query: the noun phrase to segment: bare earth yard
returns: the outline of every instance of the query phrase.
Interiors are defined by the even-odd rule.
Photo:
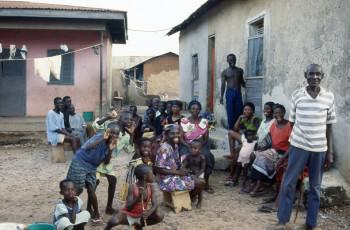
[[[56,200],[60,198],[58,186],[59,181],[65,178],[70,163],[58,164],[51,164],[49,156],[49,150],[47,146],[32,145],[32,147],[18,146],[4,146],[0,148],[0,222],[30,223],[35,222],[51,222],[53,208]],[[178,214],[173,213],[169,208],[161,207],[165,214],[165,220],[160,224],[146,229],[175,229],[179,230],[210,229],[238,229],[242,230],[255,229],[267,229],[276,222],[276,213],[268,214],[256,212],[257,206],[261,203],[263,198],[252,198],[247,195],[239,194],[239,188],[224,187],[222,182],[225,177],[226,173],[222,172],[215,172],[211,180],[215,190],[214,194],[204,194],[204,199],[201,211],[196,209]],[[349,217],[350,207],[343,207],[320,212],[320,227],[331,230],[340,229],[350,229]],[[126,165],[130,156],[122,155],[114,160],[118,178],[118,189],[124,177]],[[103,213],[107,197],[107,181],[102,179],[101,185],[98,187],[97,194],[99,201],[101,213]],[[305,212],[301,212],[297,221],[298,225],[302,224],[305,217]],[[102,226],[92,227],[89,223],[86,229],[102,229]],[[115,205],[122,206],[116,194]],[[86,191],[81,196],[86,202]],[[108,220],[110,216],[104,215],[104,221]],[[116,227],[116,229],[129,229],[126,227]]]

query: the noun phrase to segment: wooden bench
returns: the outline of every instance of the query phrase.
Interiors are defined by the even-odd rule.
[[[178,213],[183,210],[192,210],[190,195],[188,190],[183,190],[185,191],[164,192],[163,193],[163,204],[173,209],[175,213]]]

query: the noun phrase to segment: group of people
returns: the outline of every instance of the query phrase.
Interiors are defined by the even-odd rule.
[[[229,67],[222,72],[221,78],[222,82],[220,103],[223,104],[223,98],[226,93],[226,105],[229,129],[228,136],[230,148],[230,155],[226,157],[232,161],[231,175],[225,181],[226,186],[235,186],[239,184],[239,178],[243,173],[242,193],[248,193],[252,196],[257,196],[264,193],[266,185],[276,183],[276,194],[269,205],[264,205],[258,209],[267,212],[277,211],[278,223],[274,229],[287,229],[287,225],[290,219],[295,198],[295,190],[300,188],[304,177],[309,176],[309,193],[307,201],[307,212],[305,229],[317,229],[317,219],[320,202],[320,192],[323,172],[330,167],[333,162],[333,149],[332,126],[336,120],[334,95],[320,86],[324,73],[322,67],[316,63],[308,65],[304,74],[307,85],[294,91],[291,97],[291,102],[289,114],[289,120],[285,119],[286,110],[283,105],[267,102],[264,106],[264,117],[262,121],[254,114],[255,108],[254,104],[248,102],[242,105],[241,87],[245,87],[245,82],[243,78],[243,70],[236,66],[236,58],[235,54],[228,54],[227,59]]]
[[[154,224],[160,222],[164,216],[158,210],[157,190],[168,192],[188,190],[192,201],[196,207],[201,208],[203,190],[209,193],[214,192],[209,183],[209,178],[214,168],[214,157],[210,151],[209,144],[209,121],[201,116],[201,104],[197,101],[191,101],[188,106],[190,117],[181,116],[182,102],[175,100],[162,103],[157,97],[145,103],[149,105],[142,118],[138,115],[136,106],[130,106],[129,110],[117,111],[113,110],[104,117],[96,119],[91,126],[95,132],[86,140],[81,142],[78,135],[74,134],[71,123],[66,127],[65,108],[72,108],[71,101],[67,107],[66,101],[59,98],[54,98],[54,109],[49,111],[47,118],[48,141],[52,146],[66,141],[78,147],[72,149],[75,153],[71,163],[65,180],[61,181],[60,186],[61,193],[64,197],[57,205],[55,209],[55,223],[58,229],[65,229],[70,226],[76,229],[83,228],[82,219],[89,217],[84,211],[81,215],[77,210],[81,210],[82,202],[79,196],[85,187],[88,194],[87,210],[91,217],[92,223],[97,224],[102,222],[96,192],[101,177],[105,177],[108,182],[108,195],[105,213],[113,215],[105,229],[109,229],[120,224],[129,224],[141,229],[144,224]],[[122,151],[131,154],[133,159],[141,159],[142,163],[132,170],[137,182],[129,185],[125,208],[118,210],[113,209],[113,201],[116,190],[117,181],[113,161]],[[151,201],[151,208],[146,211],[147,205]],[[150,175],[156,175],[156,183],[152,183],[154,178]],[[67,113],[69,119],[72,113]],[[83,128],[81,133],[86,133]]]
[[[201,115],[201,104],[197,101],[191,101],[188,105],[189,117],[181,116],[182,105],[180,101],[161,102],[159,98],[154,98],[145,102],[149,106],[142,117],[138,115],[136,106],[130,106],[129,110],[113,111],[106,116],[95,120],[92,126],[95,133],[85,143],[72,132],[75,128],[66,126],[63,102],[60,98],[54,98],[55,107],[48,115],[48,139],[51,144],[56,144],[63,140],[71,143],[75,152],[65,180],[60,183],[61,194],[65,197],[55,207],[55,223],[58,229],[65,229],[70,226],[76,229],[83,228],[82,219],[90,217],[86,212],[81,212],[82,202],[78,197],[85,187],[88,194],[87,210],[93,223],[102,223],[97,197],[95,192],[102,176],[108,180],[108,197],[105,212],[113,215],[104,229],[110,229],[116,225],[127,224],[141,230],[143,226],[161,222],[164,216],[158,209],[159,203],[156,196],[159,190],[166,192],[188,190],[193,203],[197,208],[201,208],[203,192],[214,193],[209,181],[215,164],[214,155],[210,152],[209,135],[209,121]],[[230,67],[223,72],[222,79],[226,84],[221,87],[224,93],[226,89],[226,103],[237,103],[227,112],[230,117],[229,122],[228,140],[231,154],[227,157],[232,163],[231,171],[224,184],[228,186],[242,185],[240,191],[255,197],[265,193],[266,189],[275,183],[277,189],[271,204],[262,206],[261,211],[277,211],[278,221],[277,229],[285,229],[291,215],[296,190],[305,176],[309,176],[310,188],[308,199],[308,208],[305,229],[316,229],[318,210],[320,199],[320,185],[324,168],[333,162],[333,147],[331,131],[331,124],[335,123],[334,95],[319,86],[324,74],[321,66],[316,64],[309,65],[304,76],[308,82],[307,86],[295,91],[292,96],[289,119],[285,118],[286,110],[283,105],[271,102],[265,103],[263,120],[256,115],[254,103],[241,103],[240,87],[245,85],[242,75],[244,71],[235,67],[235,55],[228,55]],[[137,182],[129,184],[125,207],[119,210],[112,209],[117,180],[113,160],[122,150],[133,155],[132,159],[141,159],[141,163],[133,169]],[[75,113],[68,112],[69,123],[70,116]],[[243,182],[239,183],[242,176]]]

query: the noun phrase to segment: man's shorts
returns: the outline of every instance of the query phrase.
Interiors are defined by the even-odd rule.
[[[67,176],[67,179],[72,180],[77,188],[82,189],[86,187],[86,183],[87,183],[91,184],[95,189],[96,185],[96,172],[95,170],[87,169],[86,167],[82,166],[80,162],[73,159],[70,165]]]

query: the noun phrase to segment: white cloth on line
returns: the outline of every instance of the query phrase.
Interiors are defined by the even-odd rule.
[[[54,56],[47,58],[49,59],[50,69],[51,74],[58,80],[60,80],[61,70],[61,62],[62,58],[61,57],[63,56],[59,55]]]
[[[10,52],[9,59],[14,59],[16,54],[16,45],[12,44],[10,44]]]
[[[61,64],[61,55],[57,55],[55,56],[43,58],[35,58],[34,61],[34,67],[35,75],[40,77],[47,82],[49,82],[50,78],[50,73],[58,80],[60,80]]]
[[[43,79],[44,81],[49,82],[50,78],[50,67],[49,62],[47,58],[35,58],[34,61],[34,71],[35,75]]]

